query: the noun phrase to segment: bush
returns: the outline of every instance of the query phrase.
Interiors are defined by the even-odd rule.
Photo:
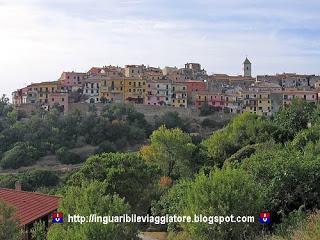
[[[222,109],[218,107],[210,106],[206,103],[205,103],[201,106],[200,111],[200,116],[207,116],[219,111],[223,110]]]
[[[50,187],[55,186],[59,184],[59,178],[53,171],[45,170],[41,170],[37,169],[39,170],[29,170],[24,172],[19,175],[19,177],[23,190],[28,191],[36,191],[38,188],[43,187]]]
[[[113,143],[107,140],[99,144],[98,148],[96,152],[97,154],[102,153],[107,153],[112,152],[112,153],[116,152],[116,145]]]
[[[179,128],[185,131],[187,131],[189,128],[189,123],[190,122],[186,121],[180,117],[178,112],[167,112],[160,117],[156,117],[155,122],[155,127],[158,128],[163,125],[165,125],[167,129]]]
[[[201,123],[201,126],[204,127],[215,128],[215,129],[223,127],[224,124],[208,118],[204,119]]]
[[[16,169],[23,166],[27,166],[31,165],[37,161],[39,157],[39,153],[36,148],[35,148],[27,143],[17,142],[13,148],[6,152],[4,154],[3,158],[1,159],[0,166],[5,169],[9,168]]]
[[[66,147],[61,147],[63,148],[58,149],[56,153],[58,157],[58,159],[61,163],[68,164],[77,164],[82,162],[82,161],[81,157],[77,154],[68,150]]]

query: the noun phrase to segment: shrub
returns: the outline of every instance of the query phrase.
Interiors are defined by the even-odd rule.
[[[39,153],[36,148],[35,148],[27,143],[17,142],[13,148],[6,152],[4,154],[3,158],[1,159],[0,166],[5,169],[9,168],[16,169],[23,166],[27,166],[31,165],[37,161],[39,157]]]
[[[81,157],[77,154],[68,150],[67,148],[63,147],[59,149],[58,149],[56,153],[60,162],[66,164],[77,164],[82,162],[82,161]]]

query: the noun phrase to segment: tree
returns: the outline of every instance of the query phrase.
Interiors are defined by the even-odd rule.
[[[141,213],[145,213],[151,204],[152,195],[154,191],[154,188],[159,178],[159,172],[157,168],[147,165],[137,153],[106,153],[105,154],[97,155],[90,157],[81,168],[81,169],[70,177],[69,184],[73,185],[77,185],[83,181],[90,181],[94,180],[99,181],[104,181],[107,183],[106,187],[107,187],[106,191],[110,194],[119,194],[119,196],[124,198],[132,207],[135,212]]]
[[[21,232],[19,228],[19,224],[14,218],[15,209],[7,205],[7,204],[0,200],[0,239],[8,239],[17,240],[21,239]]]
[[[229,167],[222,170],[215,169],[207,176],[203,174],[198,175],[194,181],[178,183],[183,185],[177,187],[173,187],[165,197],[165,199],[170,201],[165,201],[166,208],[170,212],[174,210],[175,214],[192,217],[196,215],[211,216],[257,216],[257,213],[262,210],[263,202],[263,197],[260,185],[255,183],[254,178],[243,170],[239,169],[233,169]],[[259,231],[259,225],[254,223],[228,223],[218,224],[198,223],[194,222],[192,223],[183,223],[179,224],[181,230],[189,234],[190,239],[199,240],[219,239],[223,240],[236,239],[250,239]]]
[[[33,225],[33,227],[30,232],[31,232],[31,234],[32,240],[43,240],[47,239],[47,231],[45,223],[41,221],[37,222],[36,221]]]
[[[155,127],[158,128],[164,125],[165,127],[169,129],[178,128],[182,129],[184,131],[188,131],[189,127],[189,123],[187,120],[183,119],[179,116],[179,113],[175,111],[176,112],[167,112],[165,113],[160,117],[155,118]]]
[[[215,166],[221,167],[226,159],[239,150],[245,146],[263,142],[273,139],[277,131],[277,127],[272,123],[266,119],[249,113],[244,113],[237,116],[223,129],[219,130],[215,132],[207,139],[202,142],[203,147],[207,150],[207,154],[212,165],[217,165]]]
[[[275,115],[274,121],[276,125],[280,126],[283,130],[282,139],[282,143],[292,139],[296,133],[303,129],[307,128],[308,124],[312,122],[314,116],[315,104],[309,103],[304,100],[298,99],[294,99],[289,107],[284,108]]]
[[[19,182],[20,180],[22,187],[23,185],[23,190],[28,191],[35,191],[40,188],[43,187],[53,187],[58,185],[59,183],[59,178],[55,172],[47,170],[34,169],[36,170],[28,170],[19,174],[18,173]]]
[[[320,239],[320,214],[318,210],[318,212],[310,214],[307,218],[305,216],[299,217],[297,218],[299,219],[287,219],[292,221],[294,221],[294,228],[293,229],[291,228],[292,222],[288,224],[290,224],[290,231],[285,231],[285,235],[277,233],[275,235],[269,236],[263,239],[269,240],[267,239],[274,240],[316,240]],[[297,220],[301,220],[297,222],[296,223]]]
[[[250,173],[258,183],[265,187],[264,188],[268,201],[264,207],[273,214],[273,223],[277,223],[281,222],[281,218],[294,210],[298,210],[303,205],[307,211],[320,208],[320,169],[319,154],[316,152],[308,151],[304,152],[290,146],[285,147],[281,145],[276,144],[272,147],[269,143],[265,148],[258,148],[255,154],[243,161],[241,167]]]
[[[9,104],[9,98],[6,97],[6,95],[2,95],[0,98],[0,117],[6,116],[8,112],[10,112],[12,109]]]
[[[83,183],[79,186],[70,186],[66,188],[64,197],[58,210],[62,212],[66,215],[74,215],[89,216],[94,213],[98,216],[120,216],[124,214],[130,214],[131,211],[129,205],[117,195],[108,194],[106,191],[107,188],[106,183],[94,181]],[[60,239],[73,240],[77,239],[81,240],[92,239],[121,239],[126,240],[137,239],[137,229],[135,225],[131,223],[117,223],[109,222],[108,224],[98,223],[90,223],[56,224],[49,229],[48,238],[50,240],[56,240]]]
[[[38,160],[39,156],[37,149],[36,149],[28,143],[22,142],[17,142],[13,148],[6,152],[4,154],[3,158],[1,159],[0,166],[4,168],[11,168],[16,169],[23,166],[28,166],[32,164]]]
[[[146,161],[159,166],[165,176],[176,178],[183,177],[189,177],[193,174],[192,163],[192,155],[195,149],[195,145],[192,143],[192,139],[189,134],[185,133],[179,129],[167,129],[164,125],[157,130],[153,132],[150,138],[151,142],[150,146],[145,147],[144,151],[141,151],[142,156]]]
[[[208,105],[208,104],[206,101],[200,108],[200,116],[207,116],[219,111],[223,110],[222,109],[218,107]]]
[[[73,152],[72,152],[65,147],[62,147],[58,149],[56,153],[58,157],[58,159],[61,163],[68,164],[77,164],[82,162],[82,161],[81,157],[77,154]]]

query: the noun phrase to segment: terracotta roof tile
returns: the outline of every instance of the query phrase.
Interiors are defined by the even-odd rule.
[[[0,188],[0,199],[9,205],[15,208],[16,212],[16,217],[18,221],[19,221],[21,225],[26,225],[58,209],[59,199],[60,201],[61,197],[47,195],[39,193],[32,192],[18,191],[12,189]]]

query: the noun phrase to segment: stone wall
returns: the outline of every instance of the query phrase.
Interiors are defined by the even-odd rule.
[[[133,104],[134,108],[139,112],[145,115],[146,120],[151,123],[153,123],[156,116],[161,116],[168,112],[178,112],[180,117],[187,119],[192,119],[196,121],[201,121],[206,118],[209,118],[219,122],[224,122],[230,119],[234,115],[229,113],[217,112],[209,116],[203,117],[199,116],[200,111],[196,109],[192,108],[178,108],[166,106],[157,106],[149,105]],[[69,111],[77,109],[81,111],[85,112],[89,111],[90,104],[86,103],[69,103]],[[28,115],[29,115],[36,110],[38,106],[34,104],[24,104],[16,108],[26,111]],[[102,110],[105,105],[106,104],[98,103],[94,105],[98,112]]]

